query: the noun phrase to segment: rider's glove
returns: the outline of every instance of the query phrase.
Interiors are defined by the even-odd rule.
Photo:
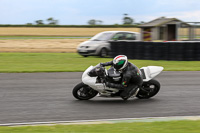
[[[102,63],[100,63],[100,67],[104,67],[104,64]]]

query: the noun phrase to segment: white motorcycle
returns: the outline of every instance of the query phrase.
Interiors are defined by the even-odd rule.
[[[78,84],[74,87],[72,92],[74,97],[79,100],[87,100],[91,99],[97,95],[98,93],[100,97],[106,97],[111,98],[116,97],[120,97],[120,95],[123,90],[119,89],[106,87],[105,82],[106,81],[112,82],[115,83],[121,83],[121,78],[122,80],[120,73],[113,68],[112,67],[108,70],[98,64],[97,66],[92,66],[88,67],[82,75],[82,82]],[[160,83],[156,80],[152,78],[155,78],[159,73],[160,75],[161,71],[165,68],[158,66],[146,66],[148,67],[143,67],[140,69],[141,73],[143,76],[143,83],[142,87],[138,88],[136,92],[129,97],[136,97],[140,99],[146,99],[150,98],[154,96],[159,92],[160,88]],[[128,99],[123,99],[126,100]]]

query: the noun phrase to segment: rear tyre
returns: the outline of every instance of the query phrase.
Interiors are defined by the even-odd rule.
[[[142,86],[142,88],[139,92],[136,97],[140,99],[148,99],[154,96],[159,92],[160,88],[160,83],[156,80],[153,79],[147,82],[144,82]]]
[[[108,50],[106,48],[102,48],[100,52],[100,57],[107,57],[108,55]]]
[[[98,92],[87,85],[81,82],[82,83],[77,84],[73,89],[72,93],[75,98],[79,100],[88,100],[94,97],[98,94]]]

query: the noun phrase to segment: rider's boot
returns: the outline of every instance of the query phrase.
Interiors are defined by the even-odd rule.
[[[124,90],[121,94],[122,95],[120,95],[123,100],[127,100],[136,93],[139,91],[138,85],[129,85],[129,87]],[[136,95],[137,95],[138,94],[136,94]]]

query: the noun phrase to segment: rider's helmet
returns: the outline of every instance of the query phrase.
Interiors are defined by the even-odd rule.
[[[127,64],[128,66],[128,61],[127,56],[123,55],[120,55],[116,56],[113,60],[113,65],[116,70],[124,70],[122,69],[126,68]]]

